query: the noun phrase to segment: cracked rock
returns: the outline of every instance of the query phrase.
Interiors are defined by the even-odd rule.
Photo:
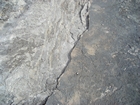
[[[0,105],[40,105],[44,104],[46,98],[50,96],[55,89],[58,81],[57,82],[58,77],[62,74],[62,71],[68,63],[69,59],[68,55],[72,48],[75,46],[76,42],[84,31],[86,31],[88,27],[87,21],[89,4],[89,0],[11,0],[13,1],[7,0],[0,0]]]
[[[85,33],[71,53],[71,61],[67,67],[64,73],[61,77],[58,84],[57,89],[51,96],[47,101],[46,105],[140,105],[140,17],[140,4],[139,0],[91,0],[92,2],[89,11],[89,31]]]

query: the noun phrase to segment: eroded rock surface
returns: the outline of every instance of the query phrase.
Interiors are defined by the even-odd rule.
[[[57,80],[60,76],[68,62],[69,58],[68,59],[69,53],[74,46],[76,41],[78,40],[80,36],[87,28],[87,19],[89,4],[89,0],[10,0],[0,0],[0,105],[42,105],[47,101],[47,97],[49,97],[55,89],[58,81]]]

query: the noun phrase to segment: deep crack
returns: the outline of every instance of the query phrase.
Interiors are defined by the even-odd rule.
[[[78,37],[78,39],[75,43],[73,47],[68,54],[68,59],[69,59],[66,65],[59,76],[57,77],[56,81],[56,85],[53,89],[51,93],[42,103],[42,104],[39,105],[46,105],[46,104],[48,100],[53,94],[55,90],[58,90],[59,81],[62,75],[65,73],[66,69],[71,61],[72,57],[71,59],[71,54],[74,49],[81,38],[82,35],[86,32],[88,28]]]
[[[71,59],[71,54],[74,49],[81,38],[82,34],[86,32],[88,30],[86,29],[78,38],[78,39],[75,43],[73,47],[68,54],[68,59],[69,59],[66,65],[59,76],[57,77],[56,81],[56,85],[53,89],[51,93],[40,105],[46,105],[46,104],[48,100],[53,94],[55,90],[58,90],[59,81],[62,75],[65,73],[66,69],[71,61],[72,57]]]
[[[77,39],[77,41],[75,42],[73,47],[68,54],[68,61],[66,65],[59,76],[56,78],[56,86],[53,88],[51,94],[39,105],[47,105],[45,104],[49,101],[48,100],[53,94],[55,90],[58,90],[59,81],[62,75],[65,73],[66,69],[71,61],[72,57],[71,59],[71,54],[79,41],[84,33],[89,29],[89,14],[87,14],[86,20],[86,28],[84,32],[80,35],[79,36]],[[83,23],[81,17],[81,11],[83,10],[84,6],[83,4],[82,7],[79,13],[79,15],[82,25]],[[87,10],[86,8],[87,13],[88,13],[89,6],[87,6]]]

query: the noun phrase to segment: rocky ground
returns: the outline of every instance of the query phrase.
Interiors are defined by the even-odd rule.
[[[90,0],[90,4],[88,0],[59,0],[61,1],[53,0],[0,0],[0,75],[0,105],[140,105],[140,0]]]
[[[71,50],[75,45],[77,41],[83,32],[87,30],[87,19],[89,4],[89,0],[77,0],[79,1],[71,0],[72,1],[66,0],[6,0],[0,0],[0,105],[37,105],[44,104],[46,101],[48,96],[50,96],[55,89],[58,83],[58,79],[61,75],[66,65],[69,60],[68,55]]]
[[[90,8],[89,17],[89,31],[85,33],[71,53],[71,61],[59,81],[59,84],[56,91],[55,90],[53,94],[47,101],[46,105],[140,105],[140,1],[136,0],[93,0]]]

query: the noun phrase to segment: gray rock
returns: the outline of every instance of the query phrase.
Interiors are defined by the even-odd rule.
[[[87,21],[89,4],[89,0],[11,0],[13,1],[7,0],[1,0],[0,3],[0,105],[39,105],[43,104],[47,101],[47,97],[49,97],[55,89],[58,81],[58,79],[61,75],[69,59],[68,57],[71,50],[84,31],[86,31],[87,27]]]
[[[47,101],[46,105],[140,105],[140,17],[140,4],[139,0],[92,0],[91,8],[89,10],[89,19],[90,17],[89,26],[89,31],[83,35],[83,37],[79,41],[76,46],[73,50],[71,54],[71,61],[67,67],[65,72],[61,77],[58,84],[57,89]]]

